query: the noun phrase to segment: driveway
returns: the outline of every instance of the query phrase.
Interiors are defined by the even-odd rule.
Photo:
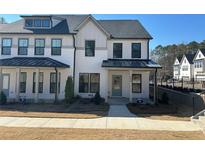
[[[172,121],[158,120],[154,120],[143,118],[136,117],[136,116],[130,113],[125,105],[111,105],[108,117],[99,118],[91,119],[75,119],[47,118],[33,118],[11,117],[0,117],[0,126],[11,127],[29,127],[50,128],[82,128],[109,129],[126,129],[147,130],[157,130],[178,131],[201,131],[201,128],[195,124],[190,121]]]

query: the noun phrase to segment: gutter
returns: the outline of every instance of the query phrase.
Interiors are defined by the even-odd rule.
[[[76,42],[75,38],[75,34],[72,34],[73,40],[74,53],[74,57],[73,68],[73,95],[75,91],[75,77],[76,63],[76,47],[75,42]]]

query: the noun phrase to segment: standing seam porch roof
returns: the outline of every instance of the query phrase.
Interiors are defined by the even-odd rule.
[[[46,57],[14,57],[12,58],[4,59],[0,59],[0,66],[14,66],[31,67],[48,67],[65,68],[69,68],[70,66],[68,65],[53,59]]]

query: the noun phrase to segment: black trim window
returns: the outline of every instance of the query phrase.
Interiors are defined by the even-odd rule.
[[[114,43],[113,46],[113,58],[122,58],[122,43]]]
[[[25,22],[25,27],[33,27],[33,20],[31,19],[26,19]]]
[[[41,27],[41,19],[34,19],[34,27]]]
[[[1,51],[2,55],[11,55],[12,39],[8,38],[4,38],[3,40],[2,38],[2,53]]]
[[[141,58],[141,43],[132,43],[132,58]]]
[[[95,56],[95,41],[93,40],[86,40],[85,43],[85,56],[87,56],[91,57]]]
[[[52,39],[52,44],[51,42],[52,46],[51,51],[51,55],[61,55],[62,41],[61,39]]]
[[[36,39],[35,42],[35,55],[44,55],[45,41],[45,39]]]
[[[39,80],[38,93],[43,93],[43,72],[39,72]],[[36,77],[36,72],[33,72],[33,93],[35,93]]]
[[[26,85],[27,77],[27,73],[25,72],[21,72],[20,75],[20,93],[26,93]]]
[[[56,73],[50,73],[50,93],[56,93]],[[58,78],[58,93],[60,93],[60,86],[61,74],[59,71]]]
[[[98,73],[80,73],[79,76],[79,92],[82,93],[95,93],[100,91],[100,74]]]
[[[19,39],[18,44],[18,55],[27,55],[28,51],[28,39]]]
[[[26,19],[25,22],[25,27],[30,28],[49,28],[51,26],[51,22],[50,19]]]
[[[42,27],[48,27],[46,28],[50,27],[50,20],[48,19],[42,19]]]
[[[142,81],[141,74],[133,74],[132,77],[132,92],[135,93],[141,93],[142,83]]]

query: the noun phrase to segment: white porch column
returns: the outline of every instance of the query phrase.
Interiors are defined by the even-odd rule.
[[[39,97],[38,99],[39,95],[38,97],[39,93],[38,94],[39,90],[39,68],[36,69],[35,84],[36,82],[35,87],[35,103],[38,103],[38,101]]]
[[[131,104],[133,100],[132,93],[132,70],[129,70],[129,85],[130,83],[129,89],[130,87],[129,92],[129,101]]]
[[[21,71],[20,68],[16,68],[16,102],[19,102],[20,92],[20,75]]]
[[[157,68],[154,73],[154,103],[157,103]]]
[[[3,82],[2,79],[3,81],[2,74],[2,68],[0,66],[0,93],[2,90],[3,86]]]

